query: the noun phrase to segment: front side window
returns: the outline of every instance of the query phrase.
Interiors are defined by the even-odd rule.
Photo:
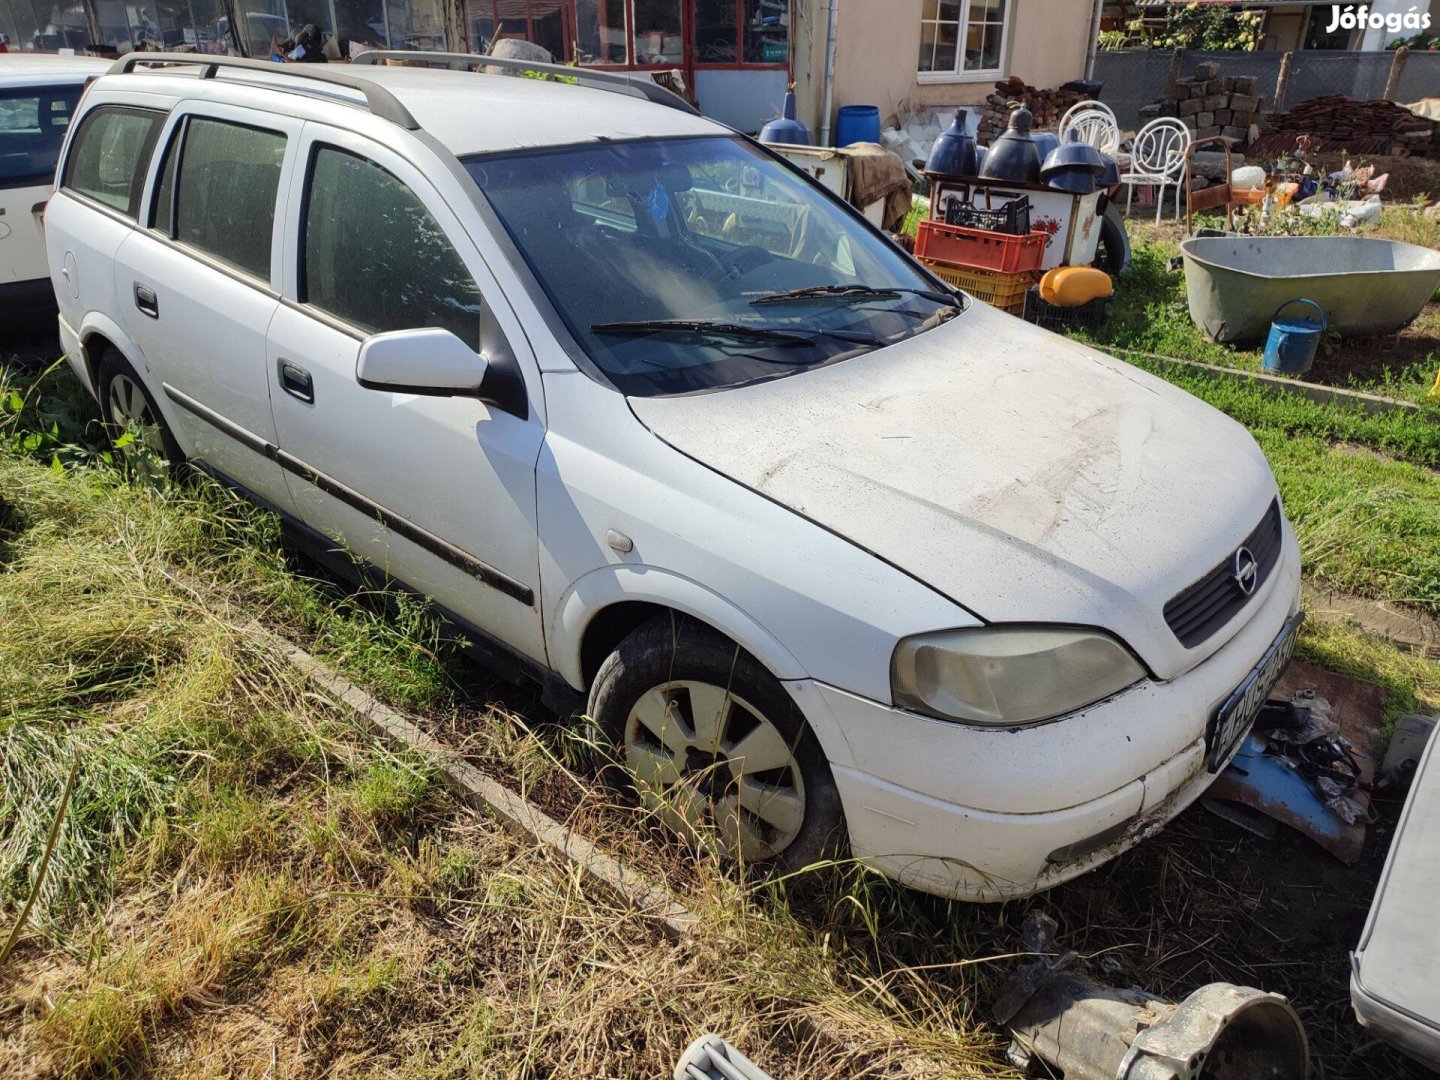
[[[64,136],[83,89],[80,85],[58,87],[0,90],[0,187],[35,186],[49,184],[53,178]]]
[[[273,225],[286,142],[282,133],[209,118],[190,117],[179,140],[179,166],[172,168],[175,140],[162,167],[155,199],[155,224],[177,240],[206,253],[224,263],[266,281],[270,279]]]
[[[574,339],[604,380],[627,394],[654,395],[727,387],[786,375],[867,351],[926,329],[955,312],[955,299],[941,293],[891,242],[862,223],[815,185],[741,140],[719,137],[590,145],[466,159],[465,164]]]
[[[446,329],[479,350],[481,298],[478,286],[449,240],[414,192],[385,169],[359,156],[332,147],[320,147],[316,152],[308,186],[303,235],[302,301],[369,333],[435,327]]]
[[[918,70],[923,75],[945,75],[992,74],[1000,72],[1003,62],[1004,40],[1011,0],[923,0],[920,50]]]
[[[67,159],[66,172],[62,186],[89,197],[133,219],[137,214],[147,166],[164,114],[155,111],[113,106],[103,106],[90,111],[82,121]]]

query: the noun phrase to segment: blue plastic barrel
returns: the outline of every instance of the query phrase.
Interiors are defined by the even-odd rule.
[[[843,147],[859,142],[879,143],[881,131],[879,108],[872,105],[849,105],[839,107],[834,140],[835,147]]]
[[[1302,375],[1310,370],[1319,343],[1328,326],[1328,321],[1324,310],[1312,300],[1300,298],[1283,303],[1273,318],[1263,357],[1263,367],[1267,372],[1286,375]],[[1319,320],[1302,316],[1281,318],[1281,313],[1293,304],[1307,304],[1319,314]]]

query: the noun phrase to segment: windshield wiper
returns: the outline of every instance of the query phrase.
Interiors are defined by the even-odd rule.
[[[772,341],[794,344],[813,344],[813,336],[769,327],[747,326],[742,324],[707,320],[658,319],[652,320],[624,321],[592,324],[591,333],[606,335],[641,336],[653,334],[676,333],[702,337],[719,336],[744,339]]]
[[[607,335],[640,336],[652,334],[676,333],[699,337],[727,337],[794,345],[814,343],[817,337],[826,337],[876,347],[886,344],[883,339],[868,334],[838,330],[808,329],[802,332],[773,327],[752,326],[721,321],[670,319],[666,320],[647,320],[593,324],[590,328],[592,333]]]
[[[903,295],[914,295],[948,307],[956,307],[958,298],[927,290],[895,287],[880,288],[856,284],[837,284],[806,287],[760,297],[749,302],[753,306],[757,306],[826,298],[866,300],[873,299],[895,299]]]

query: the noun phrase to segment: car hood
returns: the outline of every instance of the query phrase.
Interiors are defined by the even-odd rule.
[[[835,365],[747,387],[679,397],[630,399],[635,415],[662,440],[694,459],[862,546],[988,621],[1065,623],[1105,627],[1123,638],[1161,679],[1179,674],[1219,648],[1260,604],[1252,602],[1231,624],[1194,649],[1184,649],[1163,620],[1164,603],[1229,557],[1260,521],[1277,492],[1267,461],[1244,428],[1199,400],[1125,363],[975,303],[963,315],[904,342]]]

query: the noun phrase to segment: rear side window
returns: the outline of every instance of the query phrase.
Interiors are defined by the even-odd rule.
[[[302,300],[363,330],[374,333],[405,329],[437,327],[449,330],[479,351],[481,298],[479,289],[457,252],[414,192],[382,167],[348,152],[323,146],[316,151],[308,187],[304,227]]]
[[[150,156],[164,115],[156,111],[114,106],[101,106],[87,113],[81,124],[68,157],[63,186],[85,195],[132,218],[136,217]]]
[[[37,186],[52,183],[64,136],[83,89],[81,85],[59,87],[0,90],[0,187]]]
[[[267,281],[270,276],[272,236],[286,140],[282,133],[201,117],[190,117],[177,140],[173,140],[162,167],[156,195],[156,226],[177,240],[206,253],[224,263]],[[178,166],[173,159],[178,144]]]

